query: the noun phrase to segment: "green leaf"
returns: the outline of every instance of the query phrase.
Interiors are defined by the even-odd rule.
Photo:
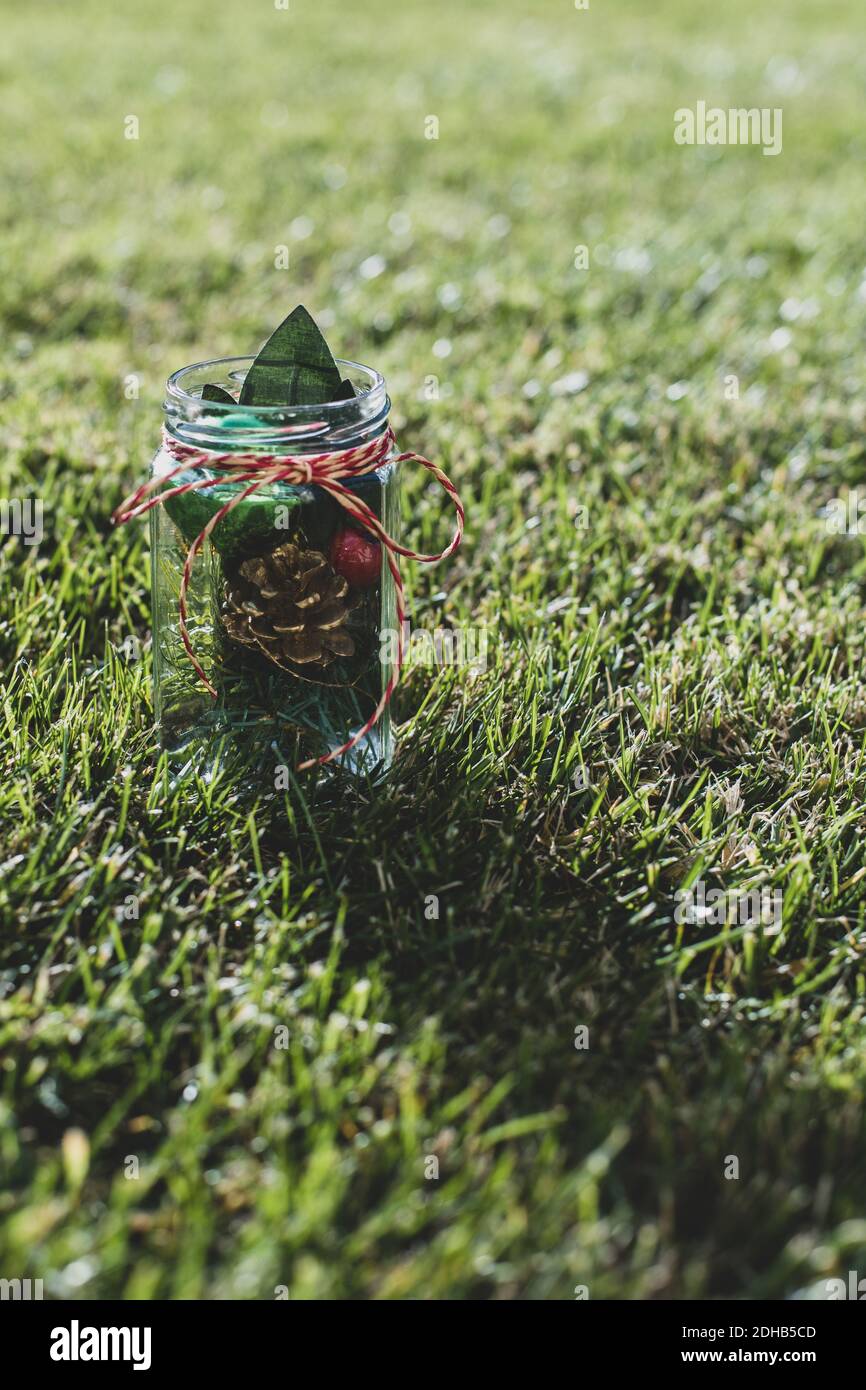
[[[202,387],[201,396],[201,400],[228,404],[235,406],[237,403],[234,397],[221,387],[211,384],[207,384]]]
[[[301,506],[301,496],[292,496],[286,489],[275,496],[266,490],[249,497],[220,521],[211,536],[211,541],[218,553],[225,559],[235,559],[251,553],[258,544],[265,549],[281,532],[276,527],[285,527],[285,508]],[[187,545],[191,543],[217,512],[234,494],[231,485],[199,491],[191,491],[169,499],[164,505],[168,515],[180,530]]]
[[[239,403],[243,405],[265,406],[318,404],[348,397],[339,394],[344,388],[337,366],[324,338],[307,310],[299,305],[278,327],[262,348],[249,370],[240,394]]]

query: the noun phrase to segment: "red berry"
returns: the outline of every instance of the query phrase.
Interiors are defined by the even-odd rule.
[[[381,550],[379,542],[346,526],[336,532],[331,542],[328,558],[333,568],[357,588],[369,588],[379,580],[381,571]]]

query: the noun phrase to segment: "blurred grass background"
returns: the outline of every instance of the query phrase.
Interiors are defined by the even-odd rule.
[[[9,537],[0,550],[2,717],[0,1276],[44,1278],[47,1296],[98,1297],[505,1298],[786,1296],[864,1264],[864,832],[863,537],[828,535],[823,509],[863,477],[864,79],[855,0],[765,6],[547,0],[338,5],[145,0],[116,13],[87,0],[4,9],[2,76],[2,497],[43,497],[47,536],[38,548]],[[402,755],[380,793],[252,794],[227,780],[170,787],[150,737],[146,529],[112,533],[107,517],[156,447],[164,376],[200,358],[252,351],[298,300],[314,312],[334,350],[387,373],[401,442],[439,459],[458,482],[471,515],[466,547],[447,569],[410,575],[416,625],[491,625],[490,667],[483,676],[417,670],[405,681]],[[675,927],[675,888],[696,875],[726,889],[779,888],[785,897],[780,931]],[[674,145],[673,111],[697,102],[783,108],[783,151]],[[409,478],[406,509],[419,549],[439,548],[447,521],[438,494]]]

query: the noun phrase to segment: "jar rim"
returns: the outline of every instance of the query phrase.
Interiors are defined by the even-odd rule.
[[[241,385],[255,358],[254,354],[206,360],[180,368],[167,379],[163,409],[168,432],[184,442],[204,449],[225,450],[228,438],[238,450],[268,449],[277,452],[308,452],[357,446],[383,433],[387,428],[391,405],[383,375],[374,369],[348,359],[335,359],[342,377],[350,379],[358,394],[341,400],[313,404],[267,405],[203,401],[200,394],[206,382],[223,385],[224,389]]]
[[[353,403],[385,388],[385,377],[373,368],[349,359],[334,358],[336,365],[366,378],[369,383],[355,398],[305,405],[259,405],[244,407],[238,403],[206,402],[209,414],[213,410],[217,415],[245,408],[265,418],[272,418],[289,410],[294,414],[314,418],[323,410],[336,413],[347,408],[350,412]],[[166,394],[176,402],[192,405],[201,403],[201,396],[185,389],[180,380],[191,373],[206,373],[206,369],[220,369],[209,374],[233,376],[245,364],[249,368],[256,359],[256,354],[207,359],[181,367],[168,377],[166,383]]]

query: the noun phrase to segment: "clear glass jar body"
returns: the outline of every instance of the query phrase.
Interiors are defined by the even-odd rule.
[[[180,583],[189,546],[217,510],[246,486],[200,468],[176,475],[170,487],[204,475],[221,478],[214,487],[173,498],[151,511],[153,646],[155,710],[161,743],[174,760],[206,769],[226,760],[252,771],[297,764],[327,754],[345,743],[371,716],[389,677],[395,648],[396,608],[393,580],[387,565],[370,550],[370,535],[354,525],[339,502],[319,487],[269,484],[242,501],[218,524],[194,561],[187,593],[187,629],[195,655],[217,692],[214,699],[201,681],[182,642],[179,608]],[[236,394],[252,357],[198,364],[169,379],[164,409],[166,430],[176,442],[214,453],[324,453],[366,444],[386,432],[390,405],[382,376],[356,363],[338,363],[357,391],[355,399],[318,406],[250,407],[201,401],[201,390],[206,381]],[[346,484],[369,506],[395,540],[399,531],[399,469],[388,456],[376,471]],[[370,731],[340,762],[349,771],[374,772],[388,765],[394,750],[389,708]],[[152,461],[152,477],[165,478],[178,461],[162,446]]]

